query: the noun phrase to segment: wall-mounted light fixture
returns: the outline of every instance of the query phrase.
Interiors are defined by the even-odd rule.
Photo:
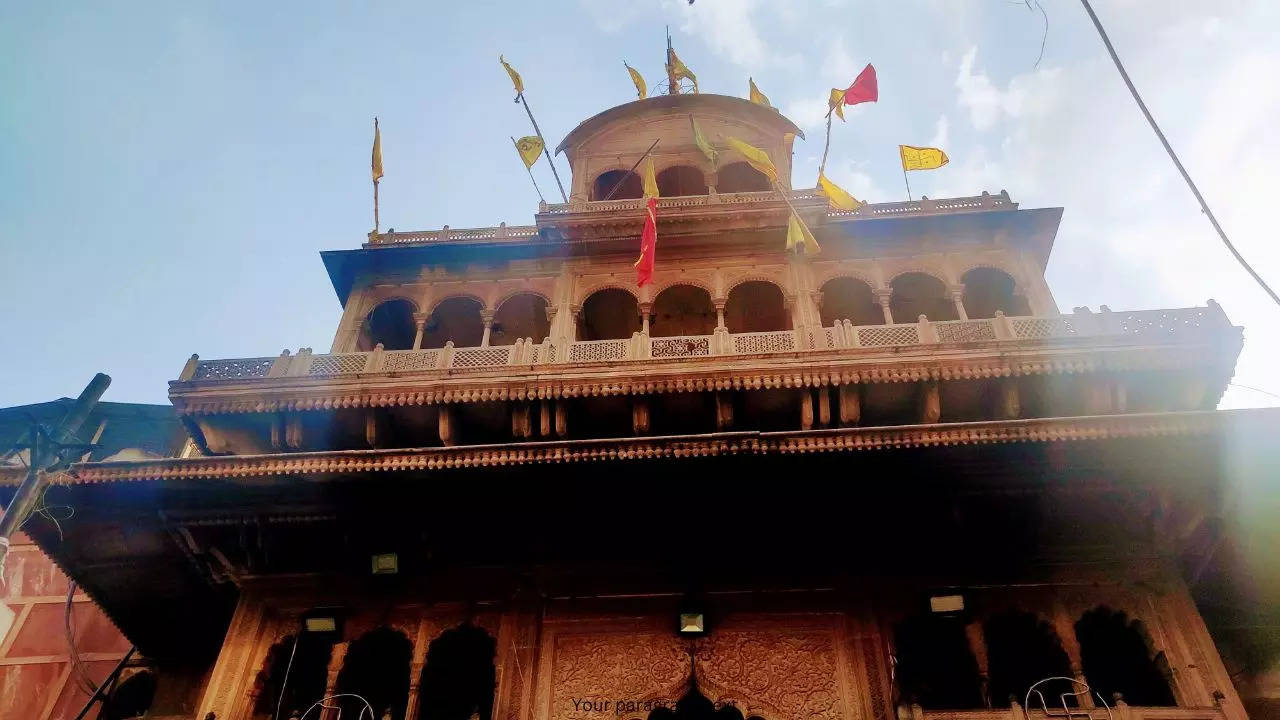
[[[371,557],[372,574],[378,575],[383,574],[398,574],[398,555],[395,553],[385,553],[383,554],[376,554]]]
[[[683,635],[703,635],[706,631],[705,615],[700,612],[682,612],[679,614],[678,627],[678,632]]]
[[[965,607],[964,596],[959,594],[951,594],[949,595],[934,595],[929,598],[929,603],[931,612],[936,613],[958,613],[963,611]]]

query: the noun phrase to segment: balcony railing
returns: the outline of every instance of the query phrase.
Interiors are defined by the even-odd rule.
[[[961,213],[1018,209],[1004,190],[995,195],[985,192],[978,196],[933,200],[925,197],[918,201],[866,204],[855,211],[828,209],[828,218],[878,218]],[[538,236],[538,227],[534,225],[509,226],[504,223],[494,227],[453,229],[448,226],[436,231],[391,232],[374,235],[365,247],[428,244],[446,242],[522,242]],[[762,191],[705,195],[666,197],[658,199],[658,211],[670,210],[764,203],[780,203],[783,199],[778,191]],[[642,199],[622,199],[618,200],[577,202],[542,205],[540,216],[559,216],[582,213],[642,211],[646,201]],[[810,189],[788,191],[788,198],[792,203],[818,200],[823,197]]]
[[[710,335],[651,337],[638,332],[628,339],[572,340],[558,346],[550,337],[539,343],[524,338],[506,346],[454,347],[450,341],[444,348],[363,352],[316,355],[305,349],[297,354],[243,359],[201,360],[194,356],[184,369],[180,381],[234,380],[285,377],[326,377],[375,373],[403,373],[565,363],[574,364],[685,359],[714,356],[739,356],[868,348],[894,348],[945,344],[956,345],[1005,341],[1030,342],[1080,338],[1122,337],[1149,343],[1194,341],[1231,326],[1216,303],[1206,307],[1125,312],[1084,312],[1048,317],[1021,316],[971,320],[931,321],[922,316],[917,323],[856,326],[846,319],[827,327],[752,333],[729,333],[722,329]]]

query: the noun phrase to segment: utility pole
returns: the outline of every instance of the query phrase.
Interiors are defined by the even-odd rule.
[[[22,525],[38,504],[47,484],[47,471],[84,453],[84,443],[68,443],[87,418],[111,382],[111,377],[99,372],[85,388],[61,421],[53,429],[35,423],[29,432],[26,444],[19,444],[9,454],[25,448],[31,450],[26,476],[16,491],[0,522],[0,568],[9,552],[10,538]],[[71,449],[79,452],[68,453]]]

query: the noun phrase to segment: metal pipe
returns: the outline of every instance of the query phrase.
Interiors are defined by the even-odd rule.
[[[132,658],[136,651],[136,647],[131,647],[129,651],[119,662],[108,677],[101,683],[97,689],[77,715],[75,716],[74,720],[82,720],[92,707],[94,703],[98,701],[103,694],[104,689],[108,687],[112,680],[118,677],[121,672]],[[104,374],[99,377],[106,377]]]

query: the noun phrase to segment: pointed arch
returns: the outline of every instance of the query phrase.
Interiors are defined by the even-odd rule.
[[[957,316],[954,304],[948,296],[947,287],[943,281],[934,275],[917,271],[908,271],[897,274],[889,283],[891,289],[890,308],[894,322],[899,324],[916,322],[921,314],[932,321],[956,320]]]
[[[293,712],[303,712],[324,695],[333,640],[330,635],[322,633],[303,633],[284,637],[271,646],[255,681],[259,688],[259,694],[252,712],[253,719],[272,718],[279,703],[281,717],[287,717]],[[292,668],[288,667],[292,656]],[[286,671],[289,679],[285,683]]]
[[[998,268],[987,266],[977,266],[966,271],[961,277],[964,288],[962,298],[966,313],[970,319],[992,318],[998,310],[1010,316],[1029,315],[1030,311],[1025,298],[1016,295],[1016,281],[1010,273]]]
[[[870,283],[858,277],[841,275],[829,279],[821,285],[822,301],[820,312],[821,324],[828,327],[837,321],[849,320],[853,325],[884,325],[884,315]]]
[[[659,194],[663,197],[705,195],[709,192],[706,177],[700,169],[687,165],[672,165],[656,173],[656,178]]]
[[[1125,612],[1099,606],[1083,614],[1074,627],[1080,647],[1081,663],[1086,680],[1092,689],[1109,699],[1116,693],[1122,694],[1128,704],[1140,706],[1172,706],[1176,704],[1170,686],[1169,679],[1161,669],[1160,656],[1155,650],[1141,621],[1129,618]]]
[[[730,333],[740,333],[790,330],[792,326],[791,317],[783,290],[778,284],[771,281],[751,279],[737,283],[729,290],[725,305],[725,325]]]
[[[474,715],[480,720],[491,720],[496,686],[496,641],[485,629],[469,624],[465,624],[445,631],[430,643],[420,679],[418,720],[467,720]]]
[[[479,346],[482,340],[484,327],[482,312],[485,306],[481,298],[468,294],[454,294],[444,298],[435,304],[428,317],[424,326],[422,348],[442,348],[451,340],[456,347],[470,347]]]
[[[695,335],[711,335],[716,327],[716,311],[709,291],[699,284],[687,283],[673,283],[654,296],[653,317],[650,327],[650,334],[654,337],[665,337]]]
[[[408,298],[392,297],[383,300],[373,307],[365,317],[364,329],[359,344],[364,350],[369,350],[381,343],[386,350],[403,350],[412,348],[416,332],[414,315],[417,311],[417,304]]]
[[[634,172],[621,168],[604,171],[598,174],[592,184],[590,195],[590,201],[601,201],[607,198],[611,200],[632,199],[638,199],[642,197],[643,191],[641,178]],[[611,197],[607,197],[614,186],[619,186]],[[621,185],[617,184],[621,181]]]
[[[989,699],[992,707],[1009,707],[1011,698],[1022,704],[1029,688],[1041,680],[1051,677],[1072,677],[1070,662],[1057,634],[1048,622],[1028,612],[1013,610],[988,617],[983,626],[988,655]],[[1075,690],[1067,683],[1041,686],[1046,695],[1056,698],[1061,693],[1070,693]]]
[[[411,642],[403,632],[384,626],[366,632],[350,644],[337,680],[337,692],[357,695],[365,699],[373,708],[376,718],[381,718],[389,709],[392,720],[404,720],[409,692],[409,675],[413,649]],[[355,698],[344,698],[339,701],[344,717],[357,717],[364,705]]]
[[[611,285],[595,288],[585,297],[578,314],[577,339],[584,340],[627,339],[642,328],[637,298],[629,289]]]
[[[512,345],[517,339],[530,338],[536,343],[540,343],[549,334],[550,322],[547,314],[548,302],[547,298],[539,293],[528,291],[521,291],[507,296],[498,304],[494,316],[490,344],[495,345]]]

